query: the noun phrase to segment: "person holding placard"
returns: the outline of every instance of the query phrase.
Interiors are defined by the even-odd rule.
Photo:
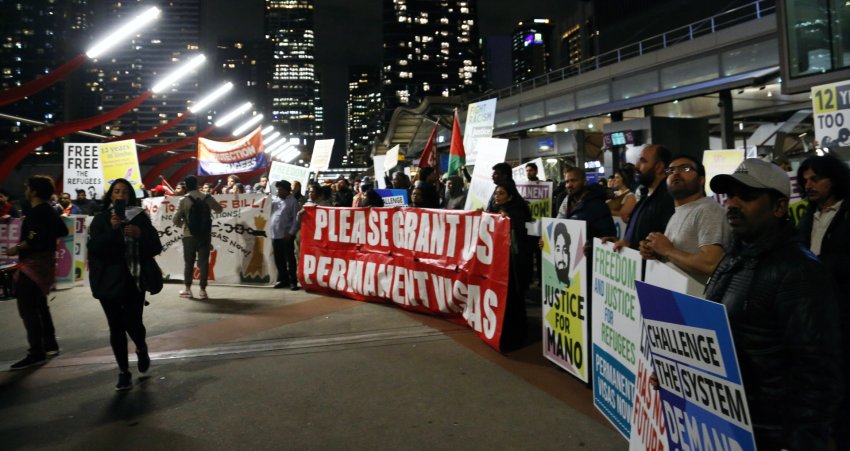
[[[788,218],[789,178],[780,167],[751,157],[745,160],[732,175],[724,174],[713,177],[709,186],[713,192],[727,195],[727,219],[733,231],[733,243],[715,270],[705,291],[706,299],[724,304],[728,314],[757,446],[764,450],[829,450],[830,431],[842,394],[840,331],[832,278],[821,262],[794,238],[795,230]]]

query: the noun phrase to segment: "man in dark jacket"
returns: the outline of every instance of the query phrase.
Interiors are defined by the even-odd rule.
[[[616,234],[615,224],[605,201],[605,192],[599,185],[587,183],[585,170],[578,168],[570,168],[566,174],[566,186],[568,194],[561,204],[558,210],[557,218],[564,219],[582,220],[586,222],[587,236],[589,238],[600,238]],[[588,244],[593,241],[588,239]]]
[[[793,238],[795,232],[787,217],[790,186],[786,173],[776,166],[757,159],[746,159],[732,175],[717,175],[711,181],[711,191],[728,195],[727,219],[733,231],[734,243],[717,267],[706,289],[706,298],[724,304],[728,314],[758,449],[798,449],[815,450],[828,449],[829,430],[842,394],[840,335],[832,280],[816,257]]]
[[[674,201],[667,188],[665,171],[672,159],[672,152],[662,145],[651,145],[646,147],[641,151],[638,162],[635,167],[639,175],[640,184],[645,192],[635,207],[629,219],[623,238],[615,243],[615,248],[627,247],[638,250],[641,241],[646,239],[651,232],[663,233],[670,218],[675,210]]]
[[[798,225],[801,240],[824,264],[836,283],[836,290],[843,340],[845,391],[844,401],[836,417],[850,420],[850,349],[850,300],[847,295],[850,291],[850,200],[850,167],[832,155],[810,157],[803,162],[797,172],[798,186],[804,187],[804,195],[809,200],[809,204]],[[846,424],[834,426],[837,449],[850,449],[850,429]]]

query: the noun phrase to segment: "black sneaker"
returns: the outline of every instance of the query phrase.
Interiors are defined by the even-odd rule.
[[[141,350],[137,350],[138,364],[138,368],[140,373],[146,373],[150,366],[151,362],[147,348]]]
[[[132,374],[128,371],[119,373],[118,383],[116,384],[115,389],[117,391],[126,391],[131,389],[132,385]]]
[[[34,356],[28,354],[26,357],[10,366],[10,370],[21,370],[36,366],[43,365],[46,361],[46,357],[42,355],[43,356]]]
[[[286,286],[284,282],[280,281],[282,282],[277,282],[274,286],[275,289],[280,289],[285,287]]]
[[[293,291],[297,291],[301,288],[296,284],[291,284],[290,286],[290,290]]]
[[[57,344],[53,346],[45,348],[45,353],[47,358],[51,358],[56,356],[60,354],[60,350]]]

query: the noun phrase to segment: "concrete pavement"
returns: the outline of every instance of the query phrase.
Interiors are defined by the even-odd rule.
[[[129,392],[114,392],[118,372],[108,345],[108,328],[100,306],[85,286],[52,293],[50,303],[62,353],[40,369],[13,372],[4,369],[25,354],[26,340],[14,300],[0,301],[0,449],[408,449],[627,449],[627,443],[592,406],[591,390],[542,358],[539,339],[510,355],[501,355],[484,344],[471,330],[434,317],[406,312],[396,307],[261,287],[210,286],[210,301],[180,299],[176,294],[180,286],[167,283],[162,293],[151,297],[145,316],[153,367],[141,378],[131,361],[135,387]],[[530,306],[529,313],[535,335],[540,336],[540,309]]]

